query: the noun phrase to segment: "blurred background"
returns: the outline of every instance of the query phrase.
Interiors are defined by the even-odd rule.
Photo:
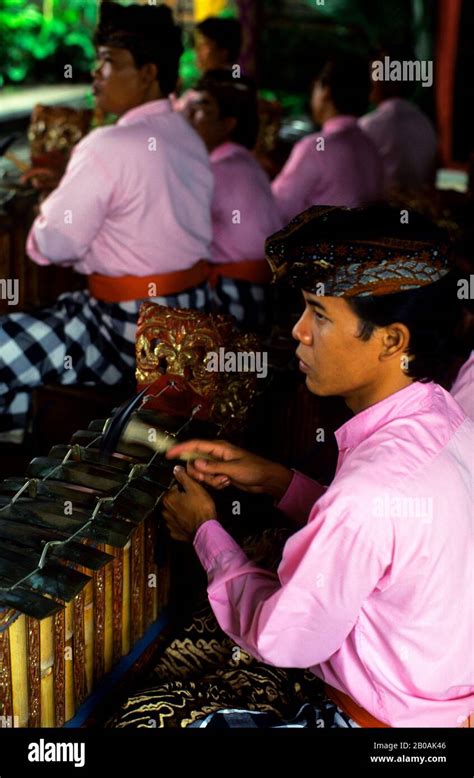
[[[242,24],[244,41],[240,62],[245,72],[256,77],[263,98],[277,100],[282,108],[282,137],[302,134],[308,131],[309,114],[308,99],[310,83],[327,56],[337,51],[366,53],[382,42],[408,45],[419,59],[434,59],[436,80],[432,89],[418,85],[414,98],[437,125],[443,164],[468,163],[474,129],[472,112],[467,110],[473,97],[473,60],[474,4],[468,0],[299,0],[168,0],[184,31],[185,51],[181,63],[181,87],[187,89],[197,78],[193,33],[195,24],[209,16],[228,16],[238,18]],[[67,104],[76,107],[93,107],[89,73],[94,59],[92,36],[98,13],[99,0],[2,0],[0,7],[0,122],[4,131],[19,127],[30,115],[34,103]],[[72,74],[66,83],[62,75],[67,65],[72,65]]]

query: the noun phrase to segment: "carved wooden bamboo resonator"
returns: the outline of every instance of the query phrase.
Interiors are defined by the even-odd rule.
[[[173,481],[173,462],[165,458],[168,441],[215,436],[242,426],[257,389],[256,376],[249,373],[222,373],[205,370],[209,354],[223,348],[252,351],[259,347],[256,338],[235,332],[231,318],[168,308],[147,303],[142,308],[137,333],[137,379],[143,393],[134,407],[122,408],[110,419],[92,421],[87,430],[78,430],[67,445],[55,445],[46,457],[32,459],[24,478],[6,478],[0,485],[0,721],[5,726],[36,727],[61,726],[70,719],[103,678],[132,648],[167,605],[170,573],[163,533],[157,538],[157,512],[161,498]],[[123,434],[128,429],[140,431],[140,435]]]

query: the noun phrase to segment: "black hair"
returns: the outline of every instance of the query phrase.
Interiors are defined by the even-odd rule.
[[[339,113],[360,116],[367,111],[371,86],[368,59],[357,56],[341,55],[327,61],[316,80],[322,85],[330,87],[331,98]]]
[[[196,30],[200,32],[203,36],[214,42],[219,48],[228,52],[228,59],[230,64],[235,63],[238,59],[242,43],[242,35],[240,21],[231,18],[209,17],[196,25]]]
[[[408,44],[398,43],[389,42],[381,42],[373,54],[372,61],[379,61],[384,62],[384,57],[389,57],[390,61],[403,62],[411,62],[417,60],[413,50]],[[382,91],[386,97],[401,97],[407,99],[413,96],[417,84],[413,81],[400,79],[396,81],[381,81]]]
[[[249,149],[253,149],[257,139],[259,124],[257,94],[255,83],[249,78],[244,76],[234,77],[230,69],[214,69],[207,72],[198,82],[194,88],[198,91],[206,92],[217,101],[220,118],[233,117],[237,119],[236,127],[231,134],[231,140],[244,146]]]
[[[133,4],[128,6],[122,6],[116,3],[104,1],[100,7],[100,20],[94,38],[94,45],[99,46],[109,46],[127,49],[131,53],[137,69],[150,62],[157,66],[157,78],[162,95],[166,97],[176,88],[180,58],[183,52],[180,28],[174,22],[171,9],[165,5],[154,6]]]
[[[441,279],[431,284],[411,290],[378,296],[369,296],[345,298],[353,311],[359,317],[361,324],[358,336],[363,340],[369,340],[375,328],[402,322],[408,329],[411,335],[407,354],[411,358],[407,367],[407,374],[417,380],[426,381],[431,380],[443,383],[454,355],[455,331],[461,316],[461,306],[458,297],[457,272],[451,271]]]

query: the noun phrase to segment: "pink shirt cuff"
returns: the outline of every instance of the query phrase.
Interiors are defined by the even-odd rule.
[[[224,553],[227,559],[230,552],[233,558],[240,557],[243,562],[248,562],[247,557],[240,547],[217,520],[210,520],[201,525],[197,531],[194,538],[193,544],[199,559],[206,572],[209,573],[219,564],[218,559]]]
[[[295,470],[293,477],[285,493],[281,499],[276,505],[277,508],[288,516],[294,521],[302,525],[306,524],[312,508],[316,501],[320,498],[327,488],[316,481]]]
[[[40,252],[36,241],[34,231],[35,231],[36,219],[28,234],[26,244],[26,251],[28,255],[32,261],[39,265],[49,265],[51,264],[47,257],[46,257]]]

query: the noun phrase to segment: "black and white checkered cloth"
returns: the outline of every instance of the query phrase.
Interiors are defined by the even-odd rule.
[[[293,719],[287,720],[279,718],[276,713],[254,711],[242,709],[223,709],[212,713],[188,725],[189,728],[225,729],[230,728],[259,728],[263,729],[304,728],[360,728],[358,724],[333,703],[324,701],[317,707],[308,703],[302,706]]]
[[[144,300],[136,300],[120,303],[107,303],[96,300],[87,290],[63,293],[52,307],[28,313],[12,313],[0,317],[0,440],[15,431],[20,439],[27,427],[32,389],[46,383],[68,385],[76,384],[112,386],[133,378],[135,361],[135,331],[140,306]],[[206,283],[180,294],[146,299],[166,306],[206,310],[209,305],[209,295]]]
[[[219,277],[216,286],[210,289],[210,293],[212,304],[212,309],[216,312],[229,314],[234,316],[240,325],[244,325],[246,331],[258,331],[269,327],[271,323],[271,313],[272,287],[268,284],[255,284],[251,282],[234,279],[227,277]]]

